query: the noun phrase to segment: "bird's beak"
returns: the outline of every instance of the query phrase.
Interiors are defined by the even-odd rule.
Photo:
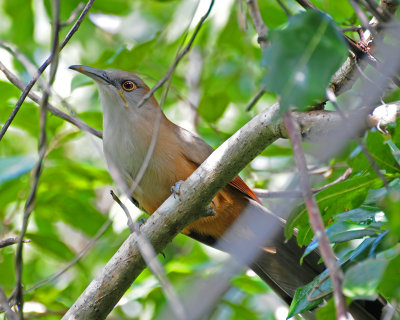
[[[101,83],[106,84],[112,84],[108,76],[106,71],[87,66],[79,65],[73,65],[68,68],[77,71]]]

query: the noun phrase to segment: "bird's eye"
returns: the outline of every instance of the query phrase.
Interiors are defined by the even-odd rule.
[[[128,92],[133,90],[137,88],[136,84],[132,81],[128,80],[122,83],[122,87],[125,91],[129,91]]]

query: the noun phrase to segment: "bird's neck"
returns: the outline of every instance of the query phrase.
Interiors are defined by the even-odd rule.
[[[129,187],[136,177],[142,166],[145,161],[151,142],[154,131],[158,124],[158,120],[161,115],[157,140],[147,165],[146,171],[137,189],[134,193],[134,197],[141,203],[145,197],[151,196],[155,197],[164,198],[164,194],[177,180],[175,172],[177,169],[175,164],[177,156],[181,154],[179,141],[177,141],[176,130],[181,129],[166,118],[158,107],[149,112],[142,110],[130,110],[126,109],[112,112],[108,109],[103,110],[103,139],[104,151],[110,173],[118,185],[122,183],[127,183]],[[157,195],[155,186],[159,186],[158,190],[163,190],[163,194]]]

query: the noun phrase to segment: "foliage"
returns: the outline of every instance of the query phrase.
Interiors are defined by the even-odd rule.
[[[244,2],[218,1],[209,20],[205,23],[190,52],[175,69],[163,109],[171,120],[198,132],[212,147],[217,147],[257,113],[280,98],[284,109],[294,106],[303,111],[324,98],[324,91],[332,74],[344,60],[346,52],[339,28],[362,24],[346,0],[320,0],[312,2],[327,15],[315,12],[306,12],[294,1],[285,1],[293,15],[289,20],[276,1],[259,1],[261,16],[272,33],[267,54],[263,58]],[[72,304],[128,235],[124,217],[109,195],[112,183],[102,158],[101,145],[98,139],[80,131],[55,116],[49,116],[47,126],[49,148],[26,238],[32,242],[25,244],[23,277],[27,312],[42,319],[58,319]],[[313,178],[313,186],[320,186],[333,181],[349,166],[354,170],[349,178],[320,192],[316,196],[331,241],[345,273],[344,292],[349,299],[374,298],[379,293],[390,301],[400,300],[400,253],[397,245],[400,235],[400,120],[388,128],[390,134],[385,136],[373,128],[362,139],[368,151],[389,183],[388,190],[359,146],[352,142],[330,163],[320,163],[316,157],[308,155],[309,165],[329,167],[323,175]],[[136,71],[151,88],[167,72],[179,49],[186,44],[198,19],[197,6],[202,14],[208,1],[160,1],[96,0],[89,16],[62,52],[54,88],[58,95],[52,96],[51,103],[68,113],[70,108],[84,121],[100,131],[102,122],[98,98],[91,82],[66,70],[69,65],[82,64],[100,68],[115,68]],[[37,160],[37,141],[39,132],[38,107],[27,99],[0,144],[0,239],[16,236],[20,233],[24,204],[31,187],[32,177],[29,173]],[[34,66],[40,65],[49,54],[52,4],[49,0],[12,0],[0,2],[0,39],[16,46]],[[178,236],[165,251],[166,259],[160,258],[169,278],[180,295],[184,294],[194,279],[215,274],[227,257],[183,236]],[[211,315],[210,319],[275,319],[269,303],[271,293],[261,280],[243,273],[232,279],[231,286]],[[242,174],[249,185],[274,190],[291,185],[293,161],[288,141],[278,141],[260,155]],[[167,303],[156,278],[146,269],[111,314],[118,319],[159,319]],[[286,235],[291,237],[294,227],[298,229],[298,243],[316,249],[304,204],[299,200],[289,220]],[[15,245],[0,250],[0,284],[8,297],[15,286]],[[21,92],[5,78],[0,77],[0,122],[5,123]],[[71,261],[111,218],[114,224],[106,230],[88,253],[61,276],[35,289],[29,290]],[[32,77],[24,62],[0,48],[0,61],[15,72],[25,83]],[[322,276],[309,285],[300,289],[290,309],[292,315],[319,305],[306,300],[313,287]],[[61,1],[61,20],[66,21],[79,4],[78,0]],[[245,108],[263,85],[267,85],[267,92],[249,113]],[[359,93],[354,89],[339,98],[339,104],[347,109],[347,101],[359,101]],[[325,319],[335,311],[331,300],[328,305],[318,310],[318,319]],[[294,72],[303,72],[304,86],[291,83]],[[383,97],[387,103],[399,96],[399,90],[394,88]],[[329,295],[330,285],[329,280],[320,285],[320,290]],[[370,80],[361,76],[355,88]],[[277,200],[267,200],[265,205],[272,208]],[[70,26],[61,29],[61,38],[65,36]],[[143,213],[131,208],[137,219]],[[162,90],[158,90],[155,95],[159,101]],[[350,31],[349,36],[357,38],[356,33]]]

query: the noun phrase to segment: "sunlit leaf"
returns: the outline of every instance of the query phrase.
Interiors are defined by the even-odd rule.
[[[265,81],[267,88],[276,92],[281,97],[281,110],[285,111],[290,107],[296,107],[303,110],[313,103],[324,100],[325,90],[333,74],[344,60],[346,53],[346,48],[343,37],[339,32],[331,19],[327,16],[317,11],[310,11],[290,17],[287,28],[274,32],[271,37],[271,45],[267,52],[264,60],[267,70]]]

